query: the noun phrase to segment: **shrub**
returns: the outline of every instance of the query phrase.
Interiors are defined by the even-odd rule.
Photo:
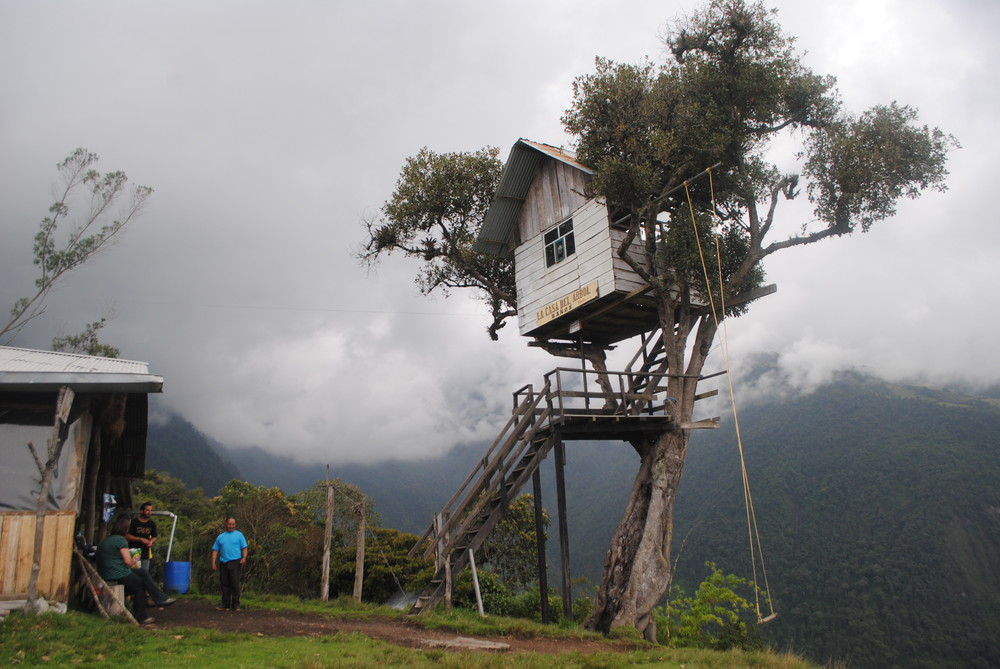
[[[686,597],[679,588],[673,589],[667,603],[654,611],[657,628],[657,640],[662,644],[677,647],[693,647],[717,650],[739,649],[750,650],[763,649],[765,645],[756,628],[747,622],[752,610],[751,604],[735,591],[736,587],[747,586],[746,580],[730,574],[724,574],[715,564],[707,562],[711,573],[699,586],[694,597]]]

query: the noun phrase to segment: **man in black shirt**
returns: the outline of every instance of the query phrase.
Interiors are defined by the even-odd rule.
[[[139,515],[132,519],[127,533],[125,537],[128,541],[128,547],[141,549],[141,567],[149,571],[152,553],[151,548],[157,537],[157,527],[155,521],[151,520],[153,510],[151,502],[145,502],[140,506]]]

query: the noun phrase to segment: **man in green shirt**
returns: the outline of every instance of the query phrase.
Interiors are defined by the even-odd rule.
[[[139,558],[131,556],[125,535],[129,528],[130,519],[123,515],[114,522],[111,534],[98,545],[96,557],[98,572],[107,583],[119,583],[124,585],[126,594],[133,597],[133,614],[137,621],[144,625],[153,623],[154,619],[147,614],[146,605],[147,594],[157,606],[168,606],[175,601],[157,588],[147,570],[139,568]]]

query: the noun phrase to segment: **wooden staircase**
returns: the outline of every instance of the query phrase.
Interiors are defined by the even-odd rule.
[[[425,558],[433,554],[448,557],[439,558],[435,576],[410,609],[411,615],[433,606],[443,598],[447,571],[456,574],[468,565],[469,550],[476,551],[503,516],[510,502],[530,479],[555,443],[551,430],[545,430],[552,410],[542,404],[548,394],[546,389],[536,394],[529,385],[519,392],[523,398],[502,431],[473,470],[437,516],[437,521],[426,530],[410,552],[411,557],[422,551]]]
[[[626,439],[637,433],[652,435],[675,428],[673,399],[665,396],[668,363],[663,346],[661,331],[657,330],[643,336],[641,345],[624,372],[608,372],[605,376],[613,387],[601,386],[587,377],[597,375],[596,371],[559,368],[545,375],[544,384],[538,392],[530,384],[515,392],[512,415],[484,455],[410,551],[409,556],[435,557],[437,563],[434,577],[409,610],[413,615],[432,607],[444,598],[449,574],[456,575],[469,564],[470,551],[477,551],[505,514],[509,505],[532,477],[559,439]]]

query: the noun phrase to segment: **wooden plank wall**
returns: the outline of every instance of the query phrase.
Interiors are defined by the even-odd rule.
[[[599,295],[604,296],[616,291],[624,293],[631,292],[644,284],[625,262],[617,257],[617,249],[625,232],[610,229],[605,206],[597,200],[590,200],[571,213],[573,217],[576,254],[551,267],[545,267],[543,233],[550,225],[515,250],[515,265],[519,312],[518,316],[519,332],[523,335],[536,329],[536,310],[594,281],[599,283]],[[632,248],[641,254],[641,247],[634,242]]]
[[[0,517],[0,600],[17,600],[26,598],[31,569],[34,546],[35,512],[1,512]],[[38,593],[50,601],[67,601],[69,593],[70,571],[76,513],[65,511],[47,513],[44,518],[41,568],[38,581]]]
[[[522,208],[518,224],[518,239],[525,242],[547,230],[554,224],[565,220],[587,201],[584,193],[590,178],[585,172],[547,156],[541,163],[531,183]]]

